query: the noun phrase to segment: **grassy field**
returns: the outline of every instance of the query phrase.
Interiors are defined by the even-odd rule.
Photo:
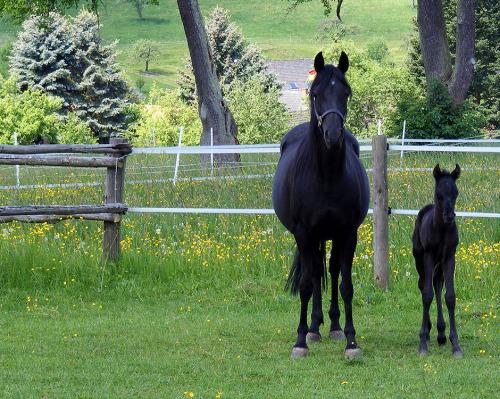
[[[163,86],[174,87],[176,80],[177,70],[184,65],[184,60],[187,55],[187,45],[175,0],[162,0],[159,7],[147,7],[144,13],[144,20],[139,20],[132,6],[125,4],[118,5],[116,0],[105,0],[101,18],[104,38],[108,41],[118,40],[119,61],[129,81],[134,85],[139,77],[144,77],[146,90],[154,80]],[[232,14],[234,22],[241,27],[246,38],[262,48],[266,57],[270,59],[283,59],[312,58],[318,50],[324,49],[329,44],[317,38],[322,22],[325,18],[319,1],[304,5],[287,14],[288,3],[282,0],[269,2],[264,0],[245,1],[241,0],[200,0],[203,15],[207,15],[217,5],[229,9]],[[344,4],[342,15],[349,33],[348,37],[361,47],[373,39],[382,39],[387,43],[394,58],[401,62],[406,52],[405,41],[411,29],[411,19],[415,14],[411,0],[386,0],[378,2],[368,2],[360,0],[351,0]],[[142,71],[143,65],[133,57],[132,44],[141,39],[157,40],[161,45],[161,59],[151,63],[151,72],[145,75]],[[7,22],[0,20],[0,48],[12,41],[18,28]],[[6,72],[6,60],[0,60],[0,74]]]
[[[84,398],[280,398],[303,397],[328,398],[340,396],[380,398],[422,398],[452,396],[458,398],[495,398],[499,389],[498,370],[500,337],[498,333],[500,221],[489,219],[458,219],[461,241],[457,254],[457,323],[464,359],[453,359],[449,344],[443,348],[437,347],[435,327],[431,332],[430,356],[421,359],[417,354],[421,308],[410,244],[413,217],[392,216],[390,222],[391,290],[382,293],[371,281],[372,237],[370,217],[360,229],[354,268],[354,321],[364,353],[364,361],[354,364],[343,361],[343,343],[324,341],[310,348],[310,357],[295,362],[289,358],[298,320],[299,303],[282,290],[293,254],[293,240],[274,216],[126,215],[122,235],[123,260],[119,265],[103,265],[99,262],[102,228],[98,222],[67,221],[54,225],[5,224],[0,226],[0,397],[5,398],[73,397]],[[127,181],[138,181],[127,186],[126,199],[130,206],[179,206],[270,207],[270,177],[209,181],[179,181],[174,188],[170,183],[139,183],[149,179],[170,179],[172,158],[140,155],[129,157]],[[432,167],[437,162],[450,169],[457,161],[463,167],[457,210],[499,211],[500,197],[498,158],[488,155],[405,155],[404,167]],[[399,171],[399,154],[390,154],[390,206],[394,208],[419,208],[432,198],[432,172]],[[102,202],[102,187],[0,190],[0,204]],[[102,181],[96,172],[21,167],[21,183]],[[244,157],[243,162],[267,162],[271,165],[248,165],[218,173],[241,176],[272,172],[274,156]],[[204,175],[208,171],[195,171],[197,158],[183,157],[181,177]],[[0,185],[12,183],[13,168],[1,168]],[[372,159],[363,157],[367,168]]]

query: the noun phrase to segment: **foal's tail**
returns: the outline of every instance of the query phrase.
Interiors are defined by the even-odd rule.
[[[299,292],[301,282],[303,274],[300,259],[300,254],[297,248],[295,252],[294,258],[285,287],[285,291],[290,291],[292,295],[296,296]],[[319,248],[320,253],[321,257],[321,261],[318,265],[313,263],[313,267],[320,267],[320,270],[312,270],[308,275],[312,275],[316,273],[320,273],[321,277],[321,284],[324,291],[327,287],[327,279],[326,256],[326,242],[322,241]]]

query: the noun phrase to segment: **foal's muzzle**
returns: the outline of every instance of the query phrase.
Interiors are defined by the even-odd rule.
[[[443,212],[443,222],[446,224],[451,224],[455,219],[455,217],[456,215],[454,211],[450,211],[448,212]]]

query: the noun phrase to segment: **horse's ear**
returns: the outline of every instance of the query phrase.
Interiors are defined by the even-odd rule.
[[[455,168],[451,173],[452,178],[455,180],[457,180],[459,178],[461,171],[460,165],[456,164]]]
[[[440,166],[438,163],[433,170],[433,175],[436,181],[441,177],[441,171]]]
[[[325,63],[322,52],[319,52],[316,56],[314,60],[314,68],[316,72],[319,72],[323,70],[325,66]]]
[[[340,71],[344,74],[346,73],[349,67],[349,60],[347,54],[343,51],[342,50],[339,60],[338,67]]]

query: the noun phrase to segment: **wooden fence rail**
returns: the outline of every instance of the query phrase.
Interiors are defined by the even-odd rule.
[[[18,206],[6,206],[0,207],[0,223],[16,221],[32,223],[48,222],[53,223],[72,218],[77,219],[104,221],[103,252],[103,260],[116,261],[120,255],[120,239],[121,217],[128,209],[123,202],[125,167],[125,157],[133,151],[130,145],[124,138],[112,138],[109,145],[42,145],[22,146],[0,145],[0,165],[27,165],[50,166],[87,167],[107,167],[107,173],[105,185],[105,200],[103,205],[58,205],[40,206],[36,205]],[[86,157],[70,155],[80,153],[105,154],[105,156]],[[57,156],[49,154],[65,154]]]

